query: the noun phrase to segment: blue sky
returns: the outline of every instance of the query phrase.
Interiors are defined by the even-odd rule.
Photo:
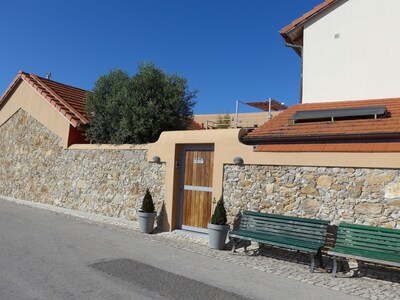
[[[246,101],[262,101],[270,97],[290,105],[299,103],[300,79],[300,58],[293,50],[285,47],[278,32],[283,27],[323,1],[319,0],[249,0],[149,0],[101,1],[87,0],[41,1],[20,0],[18,1],[0,1],[0,32],[1,36],[0,59],[0,93],[4,92],[19,70],[43,76],[51,71],[53,80],[90,90],[99,76],[108,73],[111,69],[120,68],[132,74],[136,72],[138,61],[152,61],[169,73],[177,72],[188,79],[190,87],[199,91],[195,113],[216,113],[235,112],[235,100]],[[239,111],[255,111],[242,105]]]

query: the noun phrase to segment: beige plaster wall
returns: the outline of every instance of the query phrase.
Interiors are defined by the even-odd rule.
[[[21,108],[43,125],[49,129],[55,134],[61,138],[62,146],[66,147],[67,144],[70,122],[64,117],[33,88],[29,84],[22,80],[20,82],[16,88],[14,88],[14,92],[9,95],[0,109],[0,127]]]

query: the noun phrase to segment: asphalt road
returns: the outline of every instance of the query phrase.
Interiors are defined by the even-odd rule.
[[[154,241],[148,241],[126,229],[119,229],[106,225],[92,224],[83,220],[5,201],[0,199],[0,299],[162,299],[325,299],[360,299],[342,293],[277,276],[166,246]]]

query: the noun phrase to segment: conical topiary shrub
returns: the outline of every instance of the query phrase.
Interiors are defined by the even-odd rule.
[[[227,222],[227,215],[226,210],[224,206],[224,202],[223,197],[222,195],[217,203],[217,204],[212,217],[211,220],[211,224],[220,225],[225,225]]]
[[[223,197],[221,196],[214,211],[210,224],[208,224],[209,238],[209,247],[213,249],[217,249],[221,250],[225,248],[226,237],[230,227],[226,224],[227,222],[226,210],[224,204]]]
[[[146,192],[142,203],[141,212],[150,213],[151,213],[155,212],[155,208],[153,200],[151,195],[148,189],[146,189]]]
[[[152,197],[148,189],[146,189],[146,191],[145,195],[143,199],[141,210],[138,212],[139,230],[144,233],[151,233],[153,230],[154,225],[154,221],[156,216],[155,208]]]

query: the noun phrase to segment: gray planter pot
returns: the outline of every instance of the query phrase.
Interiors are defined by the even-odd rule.
[[[225,245],[227,234],[230,228],[229,225],[222,225],[208,224],[209,240],[209,248],[221,250],[225,248]]]
[[[150,233],[153,231],[155,216],[156,218],[156,212],[151,213],[139,212],[138,211],[139,230],[141,232],[146,233]]]

